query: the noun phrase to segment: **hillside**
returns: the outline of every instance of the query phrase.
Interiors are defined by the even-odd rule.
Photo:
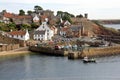
[[[95,35],[93,34],[98,35],[119,35],[119,31],[116,30],[112,28],[107,28],[103,26],[96,22],[94,22],[85,18],[82,18],[78,21],[81,22],[84,27],[85,31],[90,32],[88,33]]]

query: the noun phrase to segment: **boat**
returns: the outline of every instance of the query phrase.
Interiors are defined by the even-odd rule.
[[[84,57],[83,62],[84,63],[96,63],[96,60],[93,58],[89,59],[88,57]]]

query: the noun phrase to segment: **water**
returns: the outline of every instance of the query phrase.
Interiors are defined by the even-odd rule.
[[[0,80],[119,80],[120,78],[120,56],[116,56],[100,58],[97,58],[97,63],[91,63],[85,64],[80,60],[68,60],[68,58],[66,57],[56,57],[52,56],[38,55],[24,55],[22,56],[9,58],[3,59],[0,60]]]
[[[120,24],[103,24],[103,26],[111,28],[120,29]]]

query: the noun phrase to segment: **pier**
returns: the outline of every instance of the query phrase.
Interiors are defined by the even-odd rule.
[[[35,52],[36,52],[47,55],[60,56],[68,56],[68,59],[80,59],[86,56],[91,57],[102,57],[107,56],[116,55],[120,54],[120,46],[116,46],[104,47],[96,47],[92,48],[84,49],[81,51],[71,51],[67,50],[69,51],[61,50],[55,50],[49,47],[38,47],[33,46],[29,47],[29,50]]]

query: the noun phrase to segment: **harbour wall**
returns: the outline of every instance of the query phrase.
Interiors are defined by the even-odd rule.
[[[84,49],[81,51],[71,51],[59,50],[55,50],[49,47],[39,47],[31,46],[30,45],[29,50],[34,52],[38,52],[42,54],[50,55],[61,56],[68,56],[68,59],[78,59],[82,58],[86,56],[91,57],[102,57],[107,56],[116,55],[120,54],[120,46],[116,46],[106,47],[100,47],[90,48]]]
[[[67,56],[68,55],[68,51],[60,50],[55,50],[49,47],[41,47],[31,46],[30,45],[29,50],[33,52],[38,52],[42,54],[49,55],[62,56]]]
[[[110,47],[104,47],[94,48],[84,49],[81,54],[81,55],[78,56],[80,57],[86,57],[84,56],[93,57],[97,57],[108,56],[120,54],[120,46],[112,46]]]

